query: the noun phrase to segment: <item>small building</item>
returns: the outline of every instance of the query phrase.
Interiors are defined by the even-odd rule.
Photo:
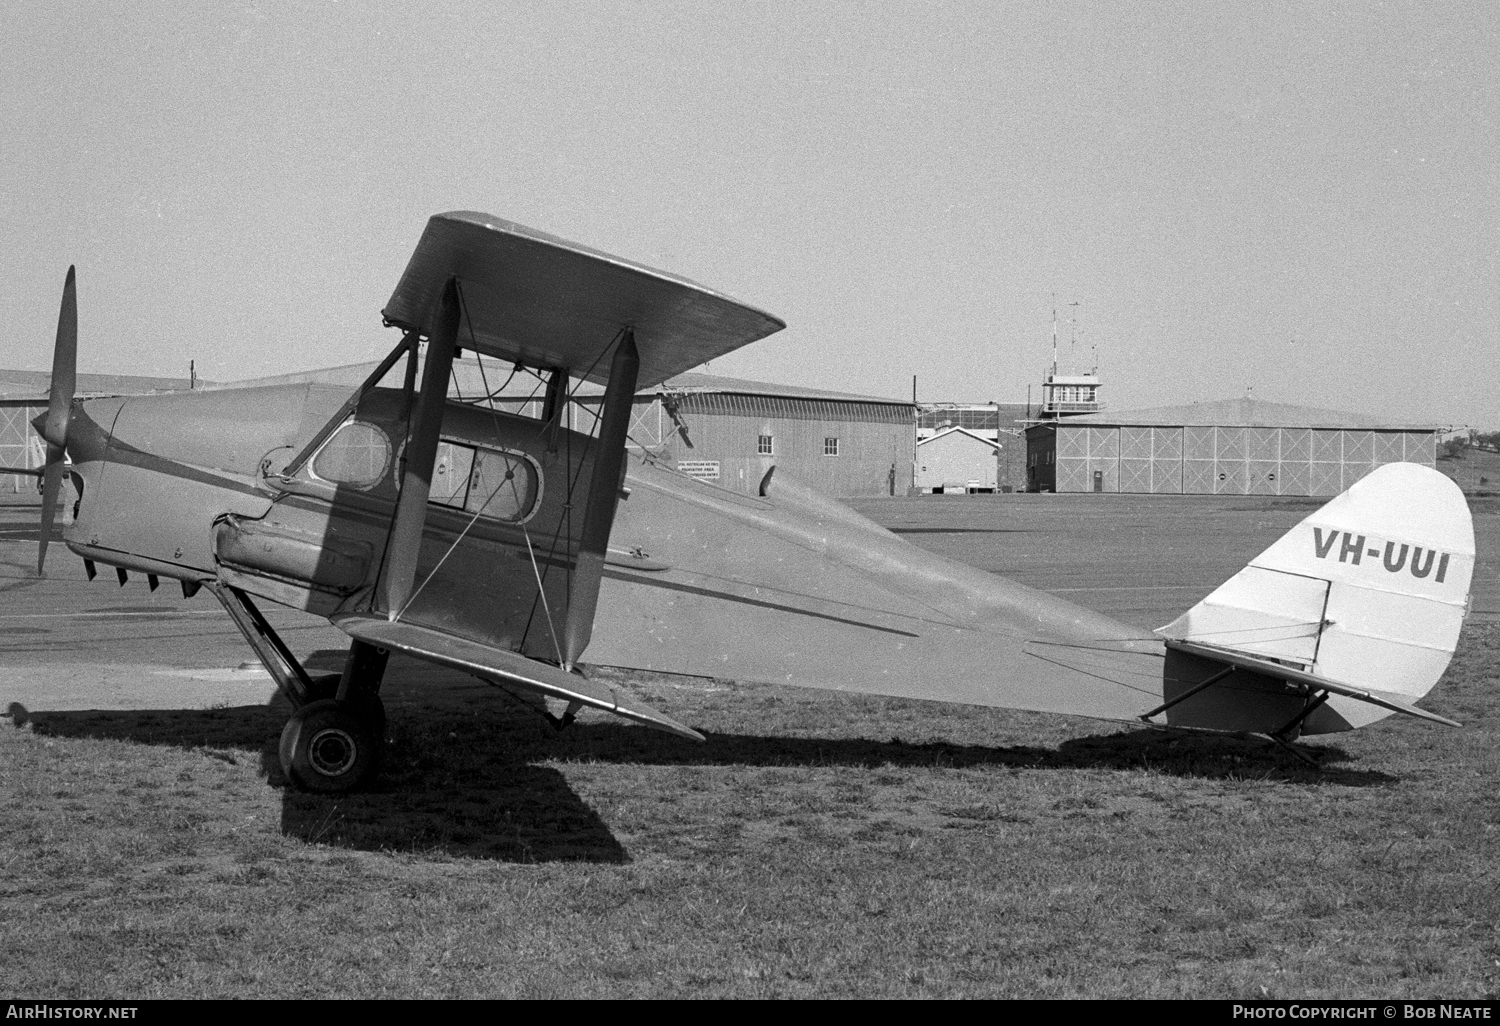
[[[1024,429],[1031,421],[1033,407],[1022,403],[975,403],[940,402],[919,404],[917,411],[917,491],[930,493],[934,487],[949,490],[947,485],[976,481],[989,482],[972,490],[1009,492],[1025,486],[1025,452]],[[922,444],[951,429],[959,429],[993,444],[987,450],[953,440],[945,444],[943,461],[947,482],[923,478],[922,462],[935,457],[923,455]],[[967,469],[955,466],[953,460],[967,460]]]
[[[1036,424],[1026,430],[1028,489],[1034,491],[1333,496],[1384,463],[1404,461],[1434,466],[1438,428],[1428,425],[1395,424],[1369,416],[1244,398],[1134,411],[1092,414]]]
[[[916,449],[915,487],[918,492],[932,494],[959,493],[993,493],[996,489],[998,443],[965,428],[956,426],[947,428],[919,440]]]

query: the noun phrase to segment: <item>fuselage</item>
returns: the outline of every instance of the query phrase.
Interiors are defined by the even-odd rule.
[[[764,496],[742,495],[688,478],[638,452],[630,462],[612,532],[588,660],[613,665],[1133,721],[1217,669],[1189,664],[1148,633],[1052,596],[918,549],[841,505],[790,482],[771,482]],[[68,443],[82,497],[64,541],[84,558],[183,580],[218,581],[257,596],[329,617],[372,608],[397,498],[408,411],[401,391],[373,389],[291,474],[286,467],[336,414],[349,393],[343,389],[306,384],[90,401],[78,404]],[[580,529],[576,490],[592,478],[591,438],[526,417],[448,402],[414,590],[398,618],[501,649],[556,663]],[[1199,701],[1174,707],[1168,722],[1235,730],[1270,730],[1295,715],[1304,701],[1275,682],[1246,676],[1245,687],[1224,690],[1211,711]],[[1306,731],[1348,729],[1331,711],[1320,711]]]

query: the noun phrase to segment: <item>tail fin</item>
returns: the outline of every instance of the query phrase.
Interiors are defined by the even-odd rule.
[[[1212,594],[1157,633],[1176,649],[1241,667],[1302,687],[1309,696],[1323,683],[1331,713],[1306,720],[1305,732],[1355,728],[1398,711],[1424,715],[1409,705],[1436,685],[1452,657],[1467,610],[1475,547],[1471,516],[1461,491],[1450,479],[1430,468],[1401,463],[1383,465],[1301,522]]]

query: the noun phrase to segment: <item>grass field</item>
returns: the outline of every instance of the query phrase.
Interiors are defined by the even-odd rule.
[[[388,766],[374,793],[326,799],[283,789],[274,756],[284,708],[40,714],[0,732],[0,992],[18,997],[359,996],[905,996],[1480,997],[1500,994],[1500,745],[1500,622],[1470,622],[1449,675],[1423,705],[1467,724],[1461,732],[1403,720],[1308,743],[1324,755],[1320,771],[1260,741],[1182,736],[1083,720],[666,677],[616,676],[649,701],[709,734],[704,746],[589,715],[560,735],[489,687],[412,663],[392,664]],[[927,507],[953,522],[966,507],[947,505]]]
[[[1442,456],[1436,462],[1436,469],[1454,479],[1466,493],[1472,496],[1500,496],[1500,454],[1476,448],[1460,449],[1454,456]]]

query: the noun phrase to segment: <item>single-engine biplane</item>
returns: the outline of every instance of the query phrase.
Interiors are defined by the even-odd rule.
[[[479,213],[434,215],[382,314],[402,338],[357,391],[307,384],[86,400],[74,399],[77,337],[74,273],[69,269],[59,321],[48,411],[35,422],[47,442],[39,574],[66,474],[79,496],[62,537],[93,577],[98,565],[213,592],[294,706],[279,748],[288,777],[313,791],[357,788],[377,771],[386,721],[378,691],[392,650],[469,672],[527,698],[552,698],[562,724],[586,706],[699,740],[693,729],[590,677],[587,665],[609,665],[1269,736],[1276,741],[1361,727],[1394,712],[1452,724],[1414,705],[1444,673],[1465,616],[1475,550],[1470,514],[1458,488],[1433,470],[1409,464],[1384,465],[1303,521],[1202,602],[1152,635],[1048,595],[918,549],[840,504],[771,470],[752,496],[690,478],[626,445],[634,394],[783,328],[781,320],[689,281]],[[539,379],[539,417],[449,400],[450,367],[461,349],[526,370]],[[313,678],[260,612],[264,600],[324,615],[352,638],[342,674]],[[581,381],[605,386],[593,430],[567,428],[563,411]],[[399,389],[380,383],[405,371]]]

